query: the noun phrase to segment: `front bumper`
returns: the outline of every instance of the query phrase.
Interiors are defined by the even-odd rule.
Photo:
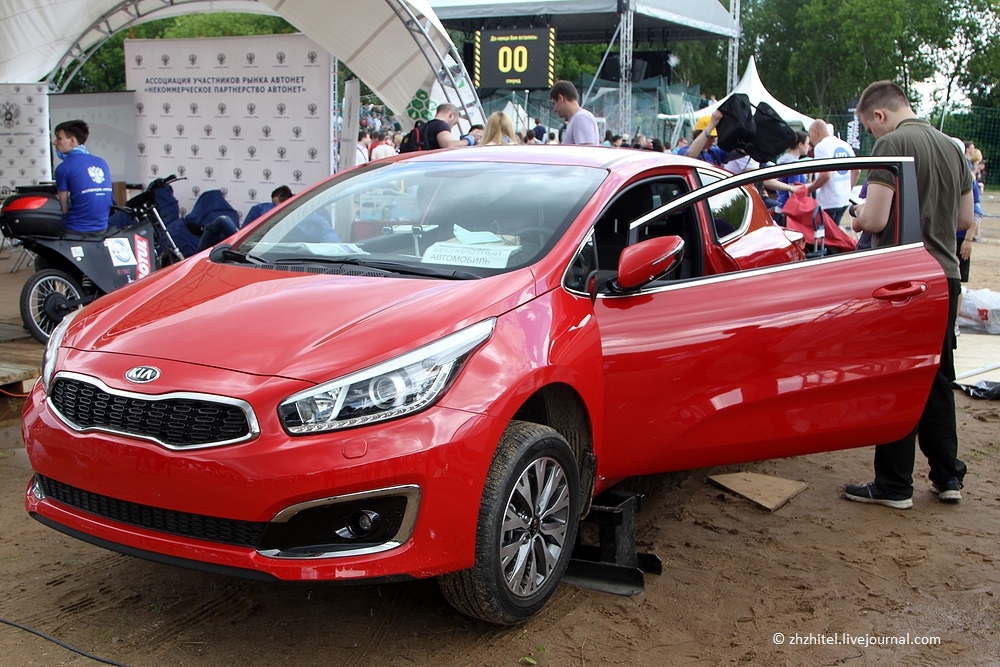
[[[121,434],[72,430],[53,412],[39,382],[31,393],[24,409],[24,441],[35,472],[64,495],[41,492],[34,479],[26,491],[26,508],[35,518],[63,532],[118,551],[170,563],[283,580],[363,580],[434,576],[472,566],[481,487],[504,426],[492,417],[438,406],[399,420],[343,432],[291,437],[279,426],[276,404],[303,384],[282,378],[236,378],[232,372],[198,367],[198,391],[236,396],[251,403],[259,421],[260,435],[249,441],[218,447],[179,451]],[[296,549],[283,548],[280,541],[218,541],[219,531],[193,532],[175,527],[206,520],[263,526],[265,536],[278,525],[312,507],[403,494],[407,505],[399,514],[407,526],[400,539],[351,547]],[[169,377],[193,377],[180,364],[161,364]],[[122,377],[117,368],[92,377]],[[143,513],[152,511],[168,520],[143,519]],[[178,391],[178,386],[164,386],[163,391]],[[135,359],[114,361],[128,366]]]

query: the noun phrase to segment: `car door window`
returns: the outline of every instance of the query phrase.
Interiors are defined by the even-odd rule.
[[[607,208],[595,224],[593,238],[597,254],[599,270],[615,272],[621,252],[630,243],[630,233],[634,221],[687,193],[689,189],[684,179],[678,176],[673,176],[647,180],[633,185],[622,192]]]
[[[750,220],[751,202],[750,195],[742,188],[736,188],[724,191],[708,199],[708,204],[716,236],[722,242],[740,232]]]

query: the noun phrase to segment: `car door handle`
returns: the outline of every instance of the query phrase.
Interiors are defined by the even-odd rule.
[[[919,282],[906,282],[879,288],[873,292],[873,297],[877,299],[891,301],[901,301],[921,294],[927,290],[927,283]]]

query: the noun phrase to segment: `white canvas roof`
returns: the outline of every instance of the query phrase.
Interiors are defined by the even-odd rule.
[[[446,56],[452,48],[450,38],[426,0],[387,0],[383,2],[344,0],[174,0],[170,4],[159,0],[135,0],[125,3],[115,0],[0,0],[0,82],[24,83],[38,81],[58,67],[67,67],[66,53],[82,54],[129,24],[183,14],[234,11],[280,15],[351,68],[378,96],[403,117],[417,91],[424,90],[435,102],[456,101],[456,96],[478,108],[478,100],[469,80],[462,79],[461,68],[451,70],[461,84],[457,96],[448,76],[439,81],[438,66],[432,66],[420,47],[421,31],[411,29],[415,18],[431,39],[422,46],[440,54],[445,61],[456,64]]]
[[[799,124],[806,130],[814,119],[798,112],[780,102],[766,89],[759,76],[754,57],[752,55],[743,76],[738,84],[730,94],[742,93],[747,95],[751,104],[756,105],[761,102],[765,102],[772,107],[785,122],[791,124]],[[695,119],[712,114],[729,96],[714,104],[694,112]],[[680,115],[674,114],[661,114],[657,116],[662,120],[677,119]]]

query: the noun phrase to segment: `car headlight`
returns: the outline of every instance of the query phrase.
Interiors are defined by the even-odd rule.
[[[468,354],[491,336],[496,318],[491,318],[386,362],[293,395],[279,405],[279,417],[290,434],[304,434],[350,428],[397,418],[427,408],[442,394]]]
[[[43,354],[42,377],[43,386],[47,391],[55,371],[55,366],[59,347],[69,326],[72,321],[80,311],[80,308],[67,314],[51,333]]]

